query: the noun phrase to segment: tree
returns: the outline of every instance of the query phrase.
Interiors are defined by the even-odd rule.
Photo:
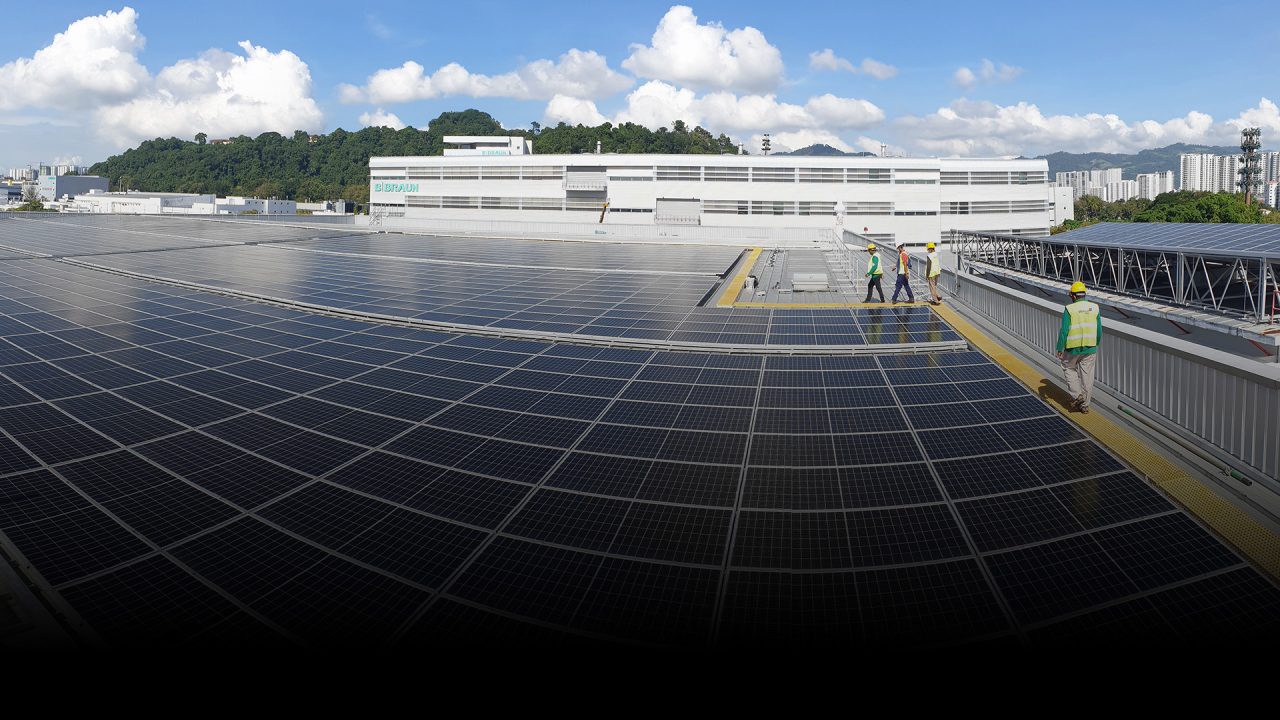
[[[371,156],[442,155],[444,135],[506,135],[535,138],[539,153],[591,153],[599,142],[604,153],[737,153],[733,140],[681,121],[671,123],[677,129],[655,132],[634,123],[602,124],[597,127],[531,124],[532,130],[506,130],[489,114],[473,109],[443,113],[429,123],[427,130],[408,127],[398,130],[382,127],[350,132],[339,128],[311,143],[303,130],[286,137],[272,131],[253,138],[238,135],[230,145],[200,145],[198,134],[196,143],[168,137],[149,140],[93,166],[91,172],[108,178],[116,190],[139,188],[157,192],[203,192],[220,194],[261,195],[317,201],[343,198],[367,204],[369,176],[368,161]]]
[[[541,123],[535,121],[530,124],[532,134],[536,136],[540,133],[541,129]]]
[[[200,132],[195,135],[195,142],[199,145],[205,145],[208,137],[206,133]]]

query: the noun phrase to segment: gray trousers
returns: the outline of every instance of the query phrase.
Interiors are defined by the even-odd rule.
[[[1089,408],[1091,401],[1095,374],[1096,354],[1081,354],[1068,352],[1062,363],[1069,393],[1072,397],[1080,402],[1083,408]]]

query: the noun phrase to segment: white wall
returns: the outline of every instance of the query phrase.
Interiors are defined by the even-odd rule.
[[[653,213],[624,210],[654,210],[657,198],[697,198],[703,201],[703,226],[748,226],[833,227],[842,208],[844,227],[862,234],[899,237],[913,241],[939,238],[953,229],[1047,234],[1050,223],[1050,203],[1046,193],[1047,161],[1039,160],[824,158],[776,156],[537,155],[487,158],[419,157],[371,158],[371,198],[374,210],[408,217],[542,221],[598,222],[600,204],[607,198],[612,206],[605,223],[654,224]],[[608,170],[589,172],[607,178],[606,190],[596,193],[570,193],[565,190],[564,173],[604,166]],[[527,201],[541,199],[557,206],[555,210],[529,209]],[[793,172],[789,182],[764,181],[788,169]],[[580,200],[581,211],[560,209],[565,199]],[[775,214],[773,203],[783,203],[783,214]],[[724,176],[740,174],[746,181],[727,180]],[[649,177],[641,181],[622,181],[620,177]],[[1022,184],[1022,173],[1030,173],[1030,182]],[[530,179],[535,174],[552,175],[545,179]],[[992,173],[999,173],[999,184],[992,182]],[[748,214],[738,214],[739,202]],[[413,207],[426,202],[434,207]],[[817,181],[834,177],[836,182]],[[712,212],[718,207],[730,212]]]

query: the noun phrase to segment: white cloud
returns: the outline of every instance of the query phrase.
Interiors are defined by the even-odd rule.
[[[570,125],[583,125],[593,127],[607,122],[607,118],[599,112],[594,102],[590,100],[575,98],[563,95],[556,95],[549,102],[544,113],[545,124],[554,125],[560,122],[564,122]]]
[[[860,72],[880,80],[889,79],[897,75],[898,69],[894,66],[876,61],[870,58],[864,58],[859,66],[855,66],[850,60],[837,56],[832,49],[828,48],[818,52],[810,53],[810,67],[815,70],[844,71],[851,73],[856,73]]]
[[[954,79],[962,88],[969,89],[980,82],[987,83],[993,83],[998,82],[1002,83],[1011,82],[1024,72],[1024,68],[1002,64],[997,64],[988,59],[983,59],[977,71],[964,67],[957,69],[954,75]]]
[[[54,108],[70,110],[87,108],[131,97],[148,83],[149,75],[136,56],[146,42],[137,27],[137,12],[126,6],[122,10],[83,18],[72,23],[64,32],[56,34],[51,43],[28,58],[19,58],[0,67],[0,111],[24,107]]]
[[[706,123],[718,129],[725,128],[734,131],[783,131],[811,127],[815,124],[813,116],[802,106],[777,101],[773,95],[753,95],[737,96],[727,92],[717,92],[696,100],[695,107]]]
[[[655,79],[628,94],[626,107],[617,114],[617,123],[634,122],[650,128],[669,127],[676,118],[692,125],[701,124],[718,132],[762,132],[781,133],[805,130],[864,128],[883,122],[884,114],[880,108],[865,100],[838,97],[829,94],[809,99],[804,106],[779,101],[772,95],[738,95],[728,92],[716,92],[699,97],[689,88],[679,88]]]
[[[630,122],[654,129],[661,127],[670,127],[674,120],[680,119],[691,125],[701,124],[701,114],[694,106],[696,98],[695,93],[688,89],[679,89],[667,83],[655,80],[644,84],[628,95],[626,107],[618,113],[616,122],[620,124]]]
[[[641,77],[667,81],[699,88],[744,90],[750,92],[766,92],[777,87],[782,80],[784,68],[779,49],[770,44],[759,30],[752,27],[728,30],[718,23],[700,24],[690,7],[679,5],[670,8],[659,23],[648,46],[636,44],[631,46],[632,53],[621,66]]]
[[[924,117],[905,116],[896,121],[901,136],[909,139],[909,143],[930,153],[961,155],[1030,155],[1061,150],[1072,151],[1129,152],[1181,142],[1199,143],[1228,141],[1232,131],[1229,124],[1214,124],[1212,116],[1196,111],[1162,122],[1149,120],[1127,123],[1115,114],[1044,115],[1036,105],[1024,102],[1007,106],[986,102],[959,100]],[[1265,112],[1265,99],[1258,110]]]
[[[407,125],[398,116],[393,113],[386,112],[381,108],[378,109],[372,113],[362,113],[358,119],[363,127],[388,127],[396,130],[403,129]]]
[[[869,58],[864,58],[860,67],[862,72],[882,81],[894,77],[898,74],[898,70],[895,66],[879,62]]]
[[[339,86],[339,100],[344,103],[368,102],[381,104],[400,103],[453,95],[476,97],[505,97],[524,100],[549,99],[557,95],[591,98],[611,95],[630,87],[633,81],[609,68],[606,58],[593,51],[571,49],[554,62],[544,59],[531,62],[512,72],[493,76],[472,73],[458,63],[449,63],[429,75],[421,64],[409,60],[399,67],[379,70],[369,77],[363,88],[348,84]]]
[[[120,144],[158,136],[191,136],[198,132],[214,135],[256,134],[265,131],[320,130],[324,117],[311,95],[311,78],[308,66],[295,54],[287,50],[273,52],[245,41],[239,44],[243,55],[212,50],[195,59],[183,60],[162,70],[150,90],[126,102],[100,107],[95,114],[100,133]]]
[[[805,104],[805,109],[812,117],[817,125],[834,128],[863,128],[876,125],[883,121],[885,117],[883,110],[867,100],[836,97],[830,93],[812,98]]]
[[[1280,134],[1280,109],[1275,102],[1263,97],[1256,108],[1251,108],[1244,111],[1237,117],[1226,121],[1226,124],[1234,128],[1236,132],[1247,127],[1257,127],[1262,129],[1264,139],[1270,138],[1269,145],[1274,147],[1275,137]]]
[[[809,54],[811,68],[818,70],[839,71],[843,70],[852,73],[856,73],[857,69],[850,61],[844,58],[836,56],[832,49],[828,48],[818,52],[813,52]]]

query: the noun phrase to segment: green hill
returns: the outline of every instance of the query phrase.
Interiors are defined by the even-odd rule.
[[[1180,170],[1180,155],[1184,153],[1206,153],[1218,155],[1240,154],[1239,147],[1194,145],[1180,143],[1158,148],[1142,150],[1135,154],[1103,153],[1099,152],[1079,153],[1058,152],[1040,156],[1036,159],[1048,159],[1050,180],[1058,172],[1122,168],[1124,179],[1134,179],[1136,174],[1172,171],[1177,175]]]
[[[195,141],[156,138],[92,166],[89,172],[109,178],[112,189],[138,189],[153,192],[209,193],[289,198],[306,201],[342,198],[368,202],[368,161],[371,156],[441,155],[444,135],[520,135],[533,139],[535,153],[592,153],[599,142],[604,153],[737,153],[736,145],[725,135],[714,136],[702,127],[689,128],[682,122],[654,131],[629,123],[616,126],[606,123],[597,127],[559,125],[534,131],[505,129],[487,113],[471,109],[460,112],[445,112],[429,123],[426,131],[409,127],[399,130],[380,127],[351,132],[340,129],[318,137],[299,130],[289,137],[271,131],[252,138],[243,135],[226,144],[210,144],[202,133]]]

